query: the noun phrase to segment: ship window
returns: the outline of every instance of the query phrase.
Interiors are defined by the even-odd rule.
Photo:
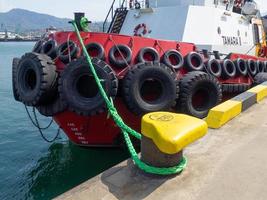
[[[241,14],[242,10],[241,7],[238,7],[234,6],[233,8],[233,12],[239,14]]]
[[[220,35],[221,33],[221,28],[219,26],[217,29],[218,34]]]
[[[247,37],[247,32],[245,32],[245,36]]]
[[[240,36],[240,30],[238,30],[237,33],[238,36]]]

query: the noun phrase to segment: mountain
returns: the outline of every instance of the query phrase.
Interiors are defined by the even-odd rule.
[[[9,31],[22,32],[34,30],[39,30],[47,28],[51,26],[55,26],[54,27],[63,29],[70,28],[68,21],[70,21],[70,19],[64,18],[58,18],[50,15],[37,13],[38,12],[34,12],[22,9],[13,9],[8,12],[4,13],[0,13],[0,30],[6,29]]]

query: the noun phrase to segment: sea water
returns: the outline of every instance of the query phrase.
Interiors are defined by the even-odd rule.
[[[12,92],[12,57],[20,57],[26,52],[30,52],[35,43],[25,42],[11,43],[13,42],[0,43],[0,200],[13,199],[37,199],[39,200],[50,199],[59,195],[107,169],[112,166],[127,158],[128,154],[124,149],[89,149],[77,147],[70,142],[62,132],[58,140],[52,144],[47,143],[43,141],[37,129],[32,125],[22,104],[14,100]],[[45,131],[46,137],[53,138],[57,130],[55,123],[51,128]],[[43,126],[44,126],[51,120],[38,115]]]

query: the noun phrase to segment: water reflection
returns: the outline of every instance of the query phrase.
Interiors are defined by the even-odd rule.
[[[127,158],[128,154],[126,150],[120,149],[91,149],[81,148],[74,145],[70,142],[54,144],[49,147],[48,152],[45,156],[38,160],[37,164],[30,172],[26,174],[26,180],[28,190],[25,195],[23,199],[50,199],[58,195],[63,193],[79,184],[100,173],[106,169],[123,160]]]

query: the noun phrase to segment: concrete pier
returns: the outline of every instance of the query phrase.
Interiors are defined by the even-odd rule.
[[[58,200],[78,200],[99,199],[103,200],[122,199],[128,200],[133,199],[141,199],[196,200],[253,200],[251,199],[263,200],[267,200],[267,189],[266,191],[267,180],[267,100],[264,100],[260,103],[253,106],[223,127],[217,130],[210,130],[205,137],[186,149],[184,153],[188,160],[188,166],[182,174],[176,176],[166,177],[154,176],[145,174],[136,168],[130,160],[124,162],[112,168],[75,188],[56,198]]]

